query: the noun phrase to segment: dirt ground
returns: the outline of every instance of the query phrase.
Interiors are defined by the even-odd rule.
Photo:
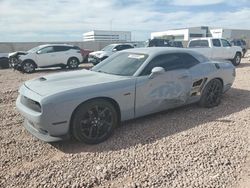
[[[40,70],[33,74],[24,74],[10,70],[0,70],[0,187],[79,187],[211,187],[250,188],[250,150],[249,146],[250,138],[250,58],[244,58],[242,64],[236,68],[237,75],[233,88],[224,95],[221,104],[217,107],[209,109],[199,107],[195,104],[123,123],[121,127],[117,128],[114,135],[106,141],[97,145],[87,145],[71,141],[67,141],[51,144],[40,141],[35,138],[22,127],[23,119],[15,108],[15,103],[18,93],[18,89],[24,81],[43,75],[61,71],[60,69]]]

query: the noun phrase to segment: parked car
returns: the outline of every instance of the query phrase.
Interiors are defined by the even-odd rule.
[[[211,61],[202,55],[190,50],[178,48],[158,48],[138,48],[126,50],[118,52],[105,60],[90,70],[83,70],[60,73],[44,76],[25,82],[19,90],[19,95],[16,102],[17,108],[25,119],[24,127],[32,134],[43,141],[49,142],[58,141],[68,137],[69,135],[80,141],[90,144],[94,144],[102,142],[110,136],[121,121],[129,120],[168,109],[192,103],[198,103],[204,107],[213,107],[219,105],[223,93],[230,89],[235,78],[235,69],[232,64],[224,62]]]
[[[236,46],[231,46],[231,45],[226,39],[216,38],[197,38],[189,41],[188,46],[188,48],[192,48],[196,51],[202,54],[211,59],[218,60],[229,60],[233,63],[232,64],[236,66],[240,64],[242,55],[242,50],[240,47]]]
[[[8,54],[6,53],[0,53],[0,69],[4,69],[9,68],[9,63]]]
[[[11,62],[12,67],[15,69],[22,71],[26,73],[30,73],[34,72],[36,68],[54,67],[71,68],[69,69],[77,68],[82,61],[83,61],[83,57],[82,52],[80,48],[76,46],[64,44],[48,44],[46,45],[41,45],[37,47],[33,48],[26,52],[14,52],[9,54],[9,58]]]
[[[247,51],[247,45],[245,40],[241,39],[232,39],[234,40],[230,40],[232,41],[230,42],[232,46],[238,46],[242,48],[242,53],[243,51],[242,57],[244,57]]]
[[[150,39],[146,41],[145,47],[178,47],[183,48],[183,45],[181,41],[175,41],[167,39],[163,39],[153,38],[155,39]]]
[[[96,65],[111,55],[118,51],[121,51],[127,49],[133,48],[135,47],[131,44],[111,44],[107,46],[102,49],[103,50],[93,52],[89,54],[88,62],[94,64],[92,65]]]

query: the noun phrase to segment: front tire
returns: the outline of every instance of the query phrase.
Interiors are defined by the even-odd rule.
[[[77,108],[73,115],[71,123],[71,131],[73,135],[74,138],[79,141],[82,142],[89,144],[97,144],[109,138],[112,134],[114,130],[118,123],[118,116],[115,107],[109,102],[105,100],[101,99],[98,99],[84,103]]]
[[[74,69],[78,68],[79,64],[79,60],[77,58],[73,57],[69,58],[69,59],[67,63],[69,69]]]
[[[238,66],[241,62],[241,53],[237,52],[234,58],[233,60],[232,58],[232,63],[234,66]]]
[[[36,66],[34,62],[30,61],[24,61],[22,64],[21,69],[22,67],[22,71],[29,74],[29,73],[33,73],[35,70]]]
[[[200,106],[209,108],[214,107],[219,105],[221,101],[221,98],[223,90],[223,85],[221,81],[217,79],[213,79],[206,85],[202,93],[201,100],[200,98],[199,104]]]

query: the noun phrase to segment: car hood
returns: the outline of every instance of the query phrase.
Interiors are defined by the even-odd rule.
[[[17,51],[15,52],[10,53],[9,52],[8,57],[14,57],[20,55],[25,55],[29,53],[25,51]]]
[[[101,84],[113,82],[128,79],[128,77],[113,75],[102,73],[86,70],[82,70],[78,71],[74,71],[62,73],[60,73],[44,76],[25,82],[25,86],[36,93],[42,96],[51,95],[62,92],[67,91],[74,89],[85,87],[93,86]]]

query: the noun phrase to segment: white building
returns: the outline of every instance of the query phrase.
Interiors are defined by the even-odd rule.
[[[250,30],[229,29],[206,27],[208,26],[203,26],[199,27],[193,27],[180,29],[176,29],[159,32],[155,32],[151,33],[151,39],[156,38],[163,38],[175,40],[180,41],[189,41],[190,39],[204,37],[214,37],[230,39],[244,39],[248,41],[250,40]]]
[[[106,41],[123,42],[130,42],[131,40],[131,32],[127,31],[112,31],[98,30],[94,30],[83,34],[83,41]]]
[[[211,32],[212,37],[222,38],[231,39],[243,39],[250,40],[250,30],[231,29],[216,28],[214,29],[210,29],[210,34]]]
[[[208,32],[209,28],[207,27],[203,27],[204,26],[200,27],[194,27],[178,29],[174,29],[160,32],[155,32],[151,33],[151,39],[156,38],[161,38],[174,40],[179,41],[188,41],[193,38],[202,37],[208,37]]]

